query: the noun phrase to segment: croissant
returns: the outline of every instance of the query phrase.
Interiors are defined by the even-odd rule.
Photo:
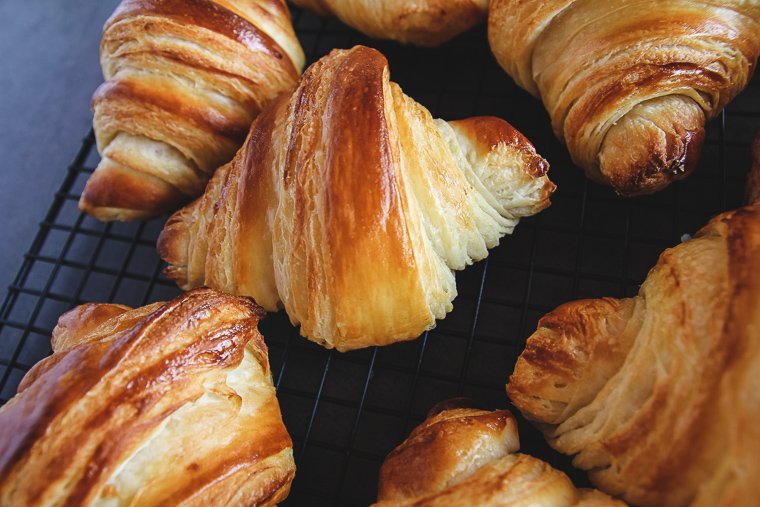
[[[705,133],[705,122],[718,114],[749,82],[760,53],[760,2],[743,0],[492,0],[489,17],[489,41],[497,60],[519,85],[542,100],[550,115],[555,134],[566,143],[573,159],[591,179],[610,185],[623,196],[653,193],[688,175],[697,163]]]
[[[503,120],[488,117],[449,122],[433,120],[428,111],[408,97],[389,78],[387,61],[377,50],[359,46],[349,50],[335,50],[307,70],[294,94],[280,99],[254,122],[247,142],[231,163],[218,170],[202,198],[171,216],[160,236],[158,251],[170,265],[166,273],[184,289],[205,285],[232,293],[251,296],[269,312],[284,306],[293,323],[301,325],[301,334],[326,347],[347,350],[415,338],[451,310],[456,291],[453,271],[484,257],[505,233],[510,233],[521,218],[547,208],[554,186],[546,175],[548,166],[526,139]]]
[[[374,38],[389,39],[421,46],[437,46],[472,27],[486,19],[488,10],[488,0],[418,0],[411,2],[406,0],[290,0],[294,4],[323,16],[336,16],[345,23]]]
[[[33,367],[22,380],[18,394],[0,409],[0,506],[80,505],[141,506],[273,505],[287,497],[295,471],[291,440],[283,424],[272,382],[265,343],[256,328],[263,311],[249,300],[199,288],[172,301],[135,309],[113,304],[87,304],[62,315],[52,335],[53,354]]]
[[[449,400],[434,408],[423,423],[413,430],[410,436],[387,456],[380,470],[377,507],[430,506],[526,506],[540,505],[546,507],[623,507],[625,504],[595,490],[577,490],[566,475],[548,464],[531,456],[517,453],[520,445],[516,421],[508,410],[486,411],[467,407],[459,400]]]
[[[756,505],[760,470],[760,391],[757,387],[760,364],[760,203],[714,217],[694,238],[664,252],[634,298],[585,300],[562,305],[541,319],[536,332],[529,339],[506,389],[515,406],[543,430],[550,444],[563,453],[575,456],[573,465],[589,471],[591,479],[600,489],[641,506],[723,506]]]
[[[79,203],[81,210],[101,220],[129,220],[149,218],[177,209],[185,202],[201,194],[214,169],[231,159],[242,143],[254,117],[279,94],[295,87],[305,57],[295,35],[284,0],[123,0],[105,25],[101,45],[101,63],[105,81],[93,95],[94,128],[101,161],[87,183]]]

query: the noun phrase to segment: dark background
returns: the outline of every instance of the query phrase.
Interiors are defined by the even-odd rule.
[[[0,188],[0,210],[2,237],[0,244],[0,290],[3,294],[15,275],[56,190],[64,179],[66,171],[91,123],[90,96],[102,80],[98,57],[101,28],[119,0],[1,0],[0,5],[0,102],[0,161],[4,178]]]

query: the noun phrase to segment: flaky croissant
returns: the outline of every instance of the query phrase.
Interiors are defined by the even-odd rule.
[[[541,319],[537,330],[529,339],[506,388],[512,400],[525,416],[539,424],[553,448],[574,456],[574,465],[589,471],[592,481],[601,489],[637,505],[665,507],[696,506],[704,507],[756,505],[760,474],[760,388],[760,268],[760,203],[714,217],[694,238],[664,252],[635,298],[586,300],[563,305]]]
[[[412,431],[411,435],[388,455],[381,468],[378,489],[378,502],[374,507],[433,506],[461,506],[484,507],[488,506],[599,507],[624,507],[625,504],[595,490],[577,490],[566,475],[540,460],[517,452],[520,446],[516,422],[508,410],[486,411],[463,406],[459,400],[451,400],[432,410],[425,421]]]
[[[551,117],[554,131],[567,145],[574,161],[593,179],[611,185],[619,194],[632,195],[652,193],[685,176],[695,167],[704,137],[704,123],[713,117],[748,84],[760,53],[760,2],[741,0],[492,0],[489,17],[489,42],[499,62],[521,87],[541,98]]]
[[[390,80],[387,61],[377,50],[359,46],[349,50],[335,50],[308,69],[296,91],[264,112],[254,123],[247,142],[232,162],[219,170],[202,198],[171,216],[158,241],[159,254],[171,264],[166,273],[184,288],[206,285],[233,293],[251,296],[269,312],[284,307],[304,336],[325,346],[346,350],[415,338],[451,310],[456,291],[453,271],[480,259],[523,218],[547,207],[554,186],[546,176],[548,166],[525,138],[504,121],[493,117],[473,118],[450,123],[432,118],[427,110],[407,96]]]
[[[293,4],[310,10],[324,16],[335,15],[342,21],[371,37],[386,39],[423,46],[437,46],[486,19],[488,8],[488,0],[359,0],[290,0]]]
[[[127,220],[149,218],[176,209],[186,201],[201,194],[214,169],[231,159],[241,145],[253,119],[273,98],[296,85],[305,58],[291,25],[289,12],[283,0],[123,0],[105,25],[101,45],[101,65],[106,80],[93,95],[94,129],[102,159],[83,192],[79,205],[81,210],[103,220]]]
[[[120,305],[87,304],[62,315],[52,337],[54,354],[38,363],[23,379],[18,394],[0,409],[0,506],[76,505],[143,506],[273,505],[287,497],[295,471],[291,440],[283,424],[270,373],[266,347],[256,327],[263,311],[247,299],[226,295],[207,289],[197,289],[167,303],[158,303],[133,310]]]

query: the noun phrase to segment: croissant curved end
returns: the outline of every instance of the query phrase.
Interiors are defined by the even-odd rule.
[[[105,158],[88,180],[80,198],[78,206],[80,210],[102,221],[121,221],[140,220],[154,218],[179,207],[189,199],[175,187],[154,176],[129,170],[121,167]]]
[[[160,257],[169,264],[164,271],[165,275],[176,282],[182,289],[187,290],[192,287],[188,287],[188,250],[191,239],[190,222],[187,218],[190,208],[186,207],[173,214],[166,223],[157,240],[157,250]]]
[[[610,128],[602,143],[598,159],[599,171],[586,171],[591,177],[611,185],[618,194],[626,196],[647,195],[661,190],[674,181],[685,179],[697,166],[705,135],[705,115],[699,105],[689,98],[680,96],[667,96],[651,100],[638,105]]]
[[[486,116],[448,122],[457,134],[460,145],[464,148],[468,159],[479,176],[489,189],[493,189],[496,197],[505,212],[516,218],[530,216],[548,208],[551,203],[550,198],[557,186],[548,178],[549,163],[537,153],[535,148],[529,140],[510,124],[501,118]]]
[[[630,343],[628,326],[636,308],[636,300],[603,298],[596,300],[582,300],[565,303],[541,318],[536,332],[528,338],[525,349],[519,358],[507,386],[507,393],[514,404],[527,418],[540,423],[553,424],[583,403],[599,384],[603,382],[606,374],[619,366]]]

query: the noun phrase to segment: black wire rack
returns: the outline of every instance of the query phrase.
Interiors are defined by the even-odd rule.
[[[326,20],[294,10],[294,23],[310,63],[334,49],[363,44],[378,48],[389,58],[392,79],[436,116],[451,119],[490,114],[507,119],[534,142],[539,152],[553,165],[549,176],[559,185],[550,209],[524,222],[482,261],[457,274],[458,294],[452,313],[415,341],[343,354],[325,350],[300,337],[283,313],[270,315],[262,324],[285,423],[293,438],[298,471],[287,505],[366,505],[375,500],[378,469],[386,454],[402,441],[435,403],[454,396],[468,396],[484,407],[510,407],[503,388],[527,337],[534,330],[539,317],[561,303],[578,298],[633,295],[663,249],[676,244],[717,213],[741,205],[752,137],[760,128],[760,82],[758,78],[710,125],[699,167],[691,177],[651,197],[618,199],[609,189],[588,182],[550,131],[548,116],[539,102],[517,87],[500,69],[488,50],[485,28],[476,29],[437,49],[423,49],[370,40],[334,20]],[[155,251],[155,241],[165,221],[104,224],[78,212],[77,203],[82,188],[99,160],[91,133],[85,137],[0,308],[0,404],[12,397],[22,376],[36,362],[50,353],[50,335],[59,315],[84,301],[106,301],[138,306],[176,296],[181,292],[161,274],[163,266]],[[567,471],[576,482],[587,483],[584,476],[570,467],[567,459],[551,451],[534,429],[520,420],[522,448]]]

